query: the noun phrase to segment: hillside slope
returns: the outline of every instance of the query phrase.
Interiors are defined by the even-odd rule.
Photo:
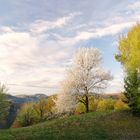
[[[105,112],[99,113],[101,112],[95,113],[90,113],[77,116],[73,116],[46,122],[35,125],[29,127],[23,128],[4,130],[0,130],[0,140],[136,140],[140,139],[140,118],[132,116],[129,112],[125,111],[123,112]]]
[[[43,97],[44,98],[48,98],[48,96],[44,94],[39,94],[29,95],[25,95],[15,96],[8,94],[10,95],[7,95],[8,100],[12,102],[17,104],[21,104],[29,102],[35,102],[39,100],[39,99]]]

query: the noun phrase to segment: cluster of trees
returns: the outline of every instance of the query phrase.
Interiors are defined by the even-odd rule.
[[[12,126],[13,127],[30,126],[28,125],[36,124],[36,123],[45,121],[50,118],[53,113],[54,101],[53,101],[55,97],[53,96],[51,96],[46,99],[47,98],[40,98],[39,101],[35,102],[30,102],[23,104],[21,108],[17,114],[16,120],[14,122]]]
[[[116,54],[116,59],[123,65],[125,73],[125,78],[124,83],[125,81],[125,87],[124,85],[125,90],[124,94],[126,98],[124,101],[124,102],[128,103],[128,104],[131,109],[133,113],[140,114],[140,24],[137,24],[130,30],[126,36],[122,36],[119,40],[119,48],[118,46],[119,52],[117,56]]]
[[[39,98],[41,99],[37,102],[32,103],[32,102],[25,103],[21,108],[18,113],[15,121],[12,126],[13,127],[20,127],[27,126],[41,122],[52,119],[57,118],[65,114],[58,114],[57,110],[55,110],[56,106],[54,100],[57,97],[55,96],[51,96],[46,99],[47,98]],[[91,95],[88,97],[89,101],[89,111],[94,111],[92,112],[99,111],[117,110],[121,110],[126,109],[129,107],[124,102],[123,103],[120,96],[119,99],[114,99],[110,97],[109,98],[105,98],[101,96],[95,96]],[[79,102],[78,102],[75,107],[72,113],[75,114],[81,114],[86,112],[86,107],[83,103]]]
[[[116,110],[124,110],[128,109],[128,105],[127,104],[123,102],[121,96],[119,99],[115,99],[109,98],[105,99],[100,97],[101,98],[95,98],[94,96],[90,96],[89,99],[89,111],[95,112],[96,111],[101,111]],[[75,112],[75,114],[79,114],[87,112],[86,111],[85,106],[81,103],[79,102],[76,107]]]

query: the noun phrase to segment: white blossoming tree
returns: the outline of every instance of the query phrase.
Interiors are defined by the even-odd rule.
[[[61,84],[61,92],[62,93],[58,94],[56,101],[55,99],[55,106],[56,104],[55,109],[58,111],[56,112],[60,114],[63,113],[70,113],[74,111],[76,104],[77,103],[75,93],[72,89],[71,82],[70,80],[64,80]]]
[[[84,103],[87,113],[89,110],[89,95],[94,94],[99,92],[106,87],[107,81],[111,79],[110,73],[104,71],[102,67],[101,68],[101,64],[102,58],[101,60],[101,55],[98,49],[94,48],[80,48],[77,52],[74,58],[74,60],[71,68],[68,70],[67,75],[63,83],[64,86],[62,86],[63,94],[59,94],[57,99],[56,104],[57,108],[62,111],[64,108],[69,110],[67,111],[70,111],[72,106],[73,109],[77,102],[79,102]]]

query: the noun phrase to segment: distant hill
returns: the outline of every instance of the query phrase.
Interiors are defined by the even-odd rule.
[[[101,94],[97,93],[92,94],[94,93],[90,94],[97,98],[109,99],[110,98],[114,100],[120,99],[121,97],[121,93],[99,93]]]
[[[105,99],[111,98],[114,99],[120,99],[121,95],[120,93],[104,93],[106,94],[102,94],[101,97]]]
[[[35,94],[33,95],[18,95],[20,96],[7,95],[9,101],[13,102],[14,103],[22,104],[28,102],[35,102],[39,100],[39,99],[43,97],[44,98],[48,98],[48,96],[44,94]]]

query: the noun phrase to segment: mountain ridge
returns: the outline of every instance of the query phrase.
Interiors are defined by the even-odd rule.
[[[38,94],[28,95],[16,95],[16,96],[8,94],[7,95],[8,100],[15,103],[19,103],[22,104],[28,102],[35,102],[39,100],[41,98],[48,98],[48,96],[44,94],[40,93],[39,94],[37,93]]]

